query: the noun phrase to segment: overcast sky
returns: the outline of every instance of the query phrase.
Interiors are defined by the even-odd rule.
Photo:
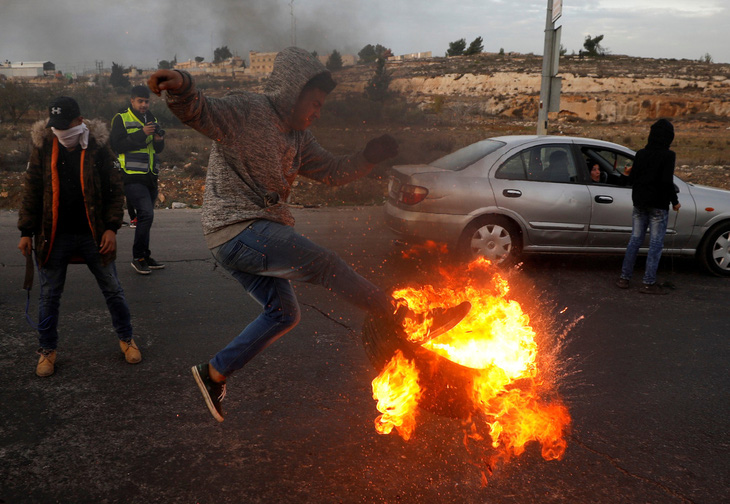
[[[272,0],[6,0],[0,0],[0,61],[53,61],[61,71],[93,70],[96,61],[103,61],[106,68],[113,62],[155,69],[159,60],[187,60],[200,56],[212,61],[214,49],[225,45],[235,54],[246,57],[249,50],[276,51],[293,44],[325,55],[332,50],[355,54],[366,44],[381,44],[392,49],[395,55],[429,50],[436,56],[443,56],[451,42],[464,37],[468,43],[480,35],[483,39],[484,50],[542,54],[547,0]],[[571,53],[581,49],[586,36],[604,35],[602,46],[611,53],[654,58],[699,59],[708,53],[717,63],[730,63],[730,0],[563,0],[563,16],[555,23],[562,26],[562,45]]]

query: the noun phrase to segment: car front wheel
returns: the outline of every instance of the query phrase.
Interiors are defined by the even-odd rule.
[[[520,252],[520,237],[515,225],[506,218],[498,216],[492,216],[477,220],[469,224],[463,233],[459,248],[461,256],[468,260],[483,257],[498,265],[508,265],[514,263]]]
[[[699,251],[699,258],[704,267],[711,273],[717,276],[730,276],[730,222],[726,222],[710,230]]]

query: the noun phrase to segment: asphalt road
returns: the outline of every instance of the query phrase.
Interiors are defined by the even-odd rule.
[[[101,295],[85,266],[71,266],[61,308],[59,355],[56,374],[48,378],[35,377],[37,336],[25,319],[24,260],[17,250],[16,212],[0,213],[0,503],[444,503],[730,503],[730,415],[728,358],[730,280],[706,276],[690,259],[663,258],[659,278],[677,286],[669,296],[647,296],[613,287],[622,260],[618,257],[548,256],[527,259],[510,277],[514,295],[545,333],[540,337],[561,343],[561,392],[573,419],[566,455],[559,461],[544,462],[536,444],[495,472],[482,487],[481,470],[464,448],[460,421],[425,413],[411,441],[376,434],[372,424],[377,414],[369,385],[375,374],[359,342],[363,314],[320,287],[296,286],[303,309],[302,323],[229,380],[225,422],[217,424],[208,413],[190,374],[190,365],[207,360],[259,312],[233,279],[215,265],[203,242],[198,210],[159,210],[153,230],[152,255],[168,267],[143,278],[130,268],[132,229],[120,230],[118,270],[130,304],[143,362],[134,366],[124,363]],[[298,230],[335,250],[364,274],[383,287],[426,280],[437,271],[438,260],[404,261],[382,223],[381,208],[296,209]],[[36,316],[38,279],[31,293],[31,315]]]

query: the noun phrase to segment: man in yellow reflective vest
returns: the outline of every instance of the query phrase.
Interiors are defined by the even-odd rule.
[[[157,198],[158,161],[157,156],[164,148],[164,132],[149,109],[150,95],[147,86],[139,85],[132,88],[130,106],[113,117],[110,141],[112,148],[117,155],[123,174],[124,190],[128,204],[136,210],[137,223],[134,237],[132,266],[138,274],[149,275],[154,269],[163,269],[165,265],[153,259],[149,251],[150,233],[154,216],[154,205]]]

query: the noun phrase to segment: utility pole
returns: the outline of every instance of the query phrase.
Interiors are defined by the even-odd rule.
[[[548,112],[559,112],[561,80],[557,75],[559,64],[561,27],[554,28],[555,21],[562,15],[562,0],[547,0],[547,6],[542,74],[538,116],[537,135],[546,135],[548,128]]]
[[[294,0],[290,0],[291,22],[291,44],[292,46],[296,46],[296,18],[294,12]]]

